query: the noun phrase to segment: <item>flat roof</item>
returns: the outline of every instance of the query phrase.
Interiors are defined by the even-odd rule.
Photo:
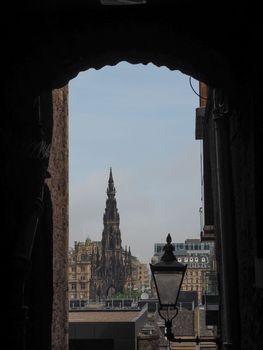
[[[69,311],[69,340],[71,344],[75,344],[77,349],[78,343],[79,342],[85,343],[85,348],[100,349],[107,349],[107,346],[99,347],[98,341],[105,339],[113,340],[114,350],[133,350],[137,349],[137,335],[143,327],[147,318],[147,304],[142,309],[132,310],[97,310]]]
[[[79,322],[77,323],[86,322],[134,322],[137,320],[141,313],[141,311],[137,310],[139,311],[124,311],[126,312],[118,311],[113,312],[107,311],[98,311],[76,312],[69,312],[69,321],[70,323]]]

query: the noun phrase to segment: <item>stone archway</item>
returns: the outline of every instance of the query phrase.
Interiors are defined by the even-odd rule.
[[[67,214],[67,172],[66,168],[67,144],[67,126],[61,115],[66,116],[65,106],[67,101],[67,89],[51,91],[64,86],[81,71],[91,68],[98,69],[106,65],[114,65],[121,61],[146,64],[150,62],[158,66],[164,65],[173,70],[177,69],[211,85],[222,87],[229,91],[233,89],[234,81],[232,69],[223,51],[215,47],[210,41],[211,37],[203,38],[196,36],[194,25],[181,29],[181,21],[176,22],[173,13],[166,9],[161,11],[155,11],[138,13],[136,10],[129,12],[125,10],[76,13],[65,15],[61,13],[53,13],[48,16],[37,16],[33,19],[25,18],[31,26],[29,38],[22,27],[14,39],[13,47],[19,46],[21,37],[24,43],[24,50],[16,52],[19,63],[11,61],[8,67],[8,78],[4,83],[5,104],[2,112],[8,116],[3,127],[4,134],[8,135],[5,145],[8,155],[8,160],[5,164],[3,174],[12,164],[12,174],[6,182],[12,183],[9,190],[16,205],[5,208],[6,226],[6,244],[17,238],[17,227],[22,219],[24,227],[32,209],[32,204],[42,180],[39,176],[39,169],[42,165],[39,159],[29,157],[29,153],[17,152],[32,144],[34,149],[45,141],[48,147],[51,142],[52,130],[52,115],[54,118],[53,149],[52,153],[54,157],[51,163],[59,176],[53,176],[54,181],[51,185],[51,193],[53,197],[53,226],[49,224],[49,232],[54,233],[57,226],[60,233],[53,242],[53,260],[54,274],[49,277],[49,282],[53,280],[54,294],[57,302],[53,316],[53,349],[66,348],[67,318],[67,303],[60,300],[66,300],[67,244],[66,228],[56,223],[65,221]],[[13,213],[17,206],[24,207],[24,216],[17,219],[16,225],[10,225]],[[46,269],[42,261],[38,266],[39,271]],[[52,204],[45,203],[50,212]],[[44,128],[39,125],[39,115]],[[13,252],[7,252],[8,260]],[[25,197],[30,199],[25,204]],[[20,171],[23,166],[23,176]],[[62,201],[64,206],[58,205]],[[52,248],[50,242],[48,248]]]

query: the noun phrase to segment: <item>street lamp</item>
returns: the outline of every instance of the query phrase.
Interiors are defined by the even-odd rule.
[[[182,264],[177,261],[176,257],[173,252],[175,247],[171,243],[171,237],[169,233],[166,240],[167,244],[163,247],[164,253],[160,262],[155,264],[150,264],[151,271],[156,289],[159,301],[159,306],[158,310],[159,314],[165,321],[166,332],[165,336],[170,340],[174,338],[172,332],[172,322],[178,313],[177,302],[180,290],[187,266]]]
[[[171,243],[172,239],[169,233],[166,238],[167,244],[163,247],[164,252],[160,262],[155,264],[150,264],[150,267],[157,293],[159,301],[158,313],[165,322],[166,331],[165,335],[170,342],[194,342],[198,344],[201,342],[210,342],[217,343],[219,339],[217,338],[199,337],[175,338],[172,332],[172,322],[178,313],[177,302],[183,280],[187,267],[188,266],[178,262],[176,257],[173,252],[175,248]]]

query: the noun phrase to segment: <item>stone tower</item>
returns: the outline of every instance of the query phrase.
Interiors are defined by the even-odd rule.
[[[131,265],[131,260],[127,258],[127,252],[124,251],[121,244],[120,219],[117,207],[116,196],[116,191],[112,174],[112,170],[110,167],[110,173],[108,182],[106,206],[103,221],[104,229],[103,227],[101,246],[101,256],[96,258],[96,263],[94,260],[93,273],[91,281],[91,298],[105,298],[119,292],[122,292],[126,289],[127,281],[131,279]]]

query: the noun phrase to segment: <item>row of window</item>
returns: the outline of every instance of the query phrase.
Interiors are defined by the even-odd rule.
[[[91,276],[89,275],[80,275],[82,276],[70,275],[69,273],[69,280],[80,281],[78,280],[83,281],[89,280]]]
[[[88,284],[84,282],[80,282],[80,289],[86,289],[88,285]],[[71,282],[71,290],[76,290],[77,288],[77,283],[73,282],[72,284]]]
[[[70,295],[70,299],[83,299],[88,297],[88,293],[82,293],[79,295],[75,293],[71,294]]]
[[[86,266],[78,266],[78,270],[76,267],[77,266],[72,266],[68,268],[70,269],[69,270],[72,272],[85,272],[86,270]]]
[[[201,276],[202,275],[202,271],[200,270],[196,270],[198,271],[194,270],[188,269],[186,271],[186,277],[189,276],[199,276],[197,275]]]
[[[172,243],[175,248],[175,251],[186,250],[211,250],[211,248],[210,244],[206,243],[193,243],[195,244],[187,243],[189,244],[182,243]],[[163,251],[164,244],[155,244],[155,253],[159,253]]]
[[[177,258],[178,262],[198,262],[201,260],[198,257],[186,257],[182,258]],[[204,257],[201,258],[201,259],[202,262],[206,262],[206,258]]]
[[[184,279],[184,280],[183,284],[187,284],[185,283],[189,284],[193,283],[197,283],[201,284],[201,280],[188,278],[189,279]]]
[[[182,286],[181,290],[184,291],[197,291],[201,290],[201,286],[199,289],[198,285],[182,285]]]

